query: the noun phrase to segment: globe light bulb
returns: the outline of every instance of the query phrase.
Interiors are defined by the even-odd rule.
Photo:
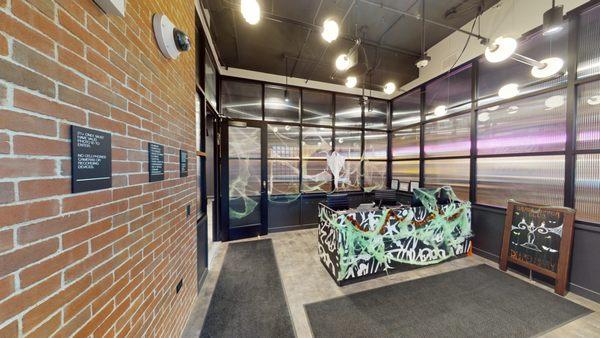
[[[339,26],[335,20],[329,18],[325,20],[323,24],[323,28],[321,36],[322,36],[324,40],[330,43],[335,40],[336,40],[339,34]]]
[[[496,39],[493,44],[485,48],[485,55],[486,59],[490,62],[495,63],[501,62],[509,58],[515,51],[517,47],[517,42],[515,39],[501,36]]]
[[[348,76],[345,83],[346,87],[350,88],[354,88],[356,86],[357,82],[357,78],[353,76]]]
[[[389,83],[386,83],[383,89],[384,93],[390,95],[394,93],[396,89],[396,85],[392,82],[387,82]]]
[[[350,60],[347,54],[340,54],[336,59],[335,64],[336,68],[340,71],[344,71],[348,69],[350,65]]]
[[[256,24],[260,21],[261,15],[260,6],[256,0],[241,0],[241,11],[242,15],[247,22],[252,25]]]

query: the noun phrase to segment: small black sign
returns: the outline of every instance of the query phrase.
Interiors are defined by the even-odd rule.
[[[180,151],[180,177],[187,177],[188,175],[188,155],[187,151],[181,150]]]
[[[153,143],[148,143],[149,165],[149,181],[152,182],[164,180],[164,147],[165,146]]]
[[[72,192],[76,193],[96,190],[110,188],[112,184],[111,149],[111,134],[86,128],[71,126],[71,151],[72,159],[71,163],[72,179]]]

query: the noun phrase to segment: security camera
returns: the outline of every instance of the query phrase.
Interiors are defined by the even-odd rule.
[[[415,64],[417,68],[421,69],[426,67],[429,63],[431,59],[431,57],[425,54],[420,58],[417,60]]]
[[[156,41],[163,55],[170,59],[177,59],[181,52],[185,52],[191,50],[191,44],[189,36],[179,29],[175,27],[173,23],[163,14],[155,14],[153,18],[153,25]]]

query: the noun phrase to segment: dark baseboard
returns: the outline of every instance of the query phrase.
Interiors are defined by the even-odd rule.
[[[315,228],[319,225],[316,223],[312,223],[314,224],[306,224],[296,225],[286,226],[276,227],[270,228],[268,229],[269,233],[273,233],[291,231],[308,229]]]

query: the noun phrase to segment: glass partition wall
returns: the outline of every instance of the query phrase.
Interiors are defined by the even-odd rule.
[[[393,99],[391,103],[391,178],[406,182],[417,182],[426,187],[435,187],[447,184],[453,186],[459,197],[479,205],[495,208],[505,208],[509,198],[540,204],[562,205],[577,208],[577,222],[592,225],[600,224],[600,79],[600,50],[596,47],[600,32],[596,24],[600,18],[600,5],[569,13],[567,29],[557,34],[545,36],[538,30],[529,33],[519,41],[519,52],[535,59],[558,57],[565,61],[563,71],[554,76],[540,80],[531,76],[531,67],[513,60],[493,64],[480,57]],[[515,97],[498,97],[498,89],[508,83],[518,83],[519,91]]]

